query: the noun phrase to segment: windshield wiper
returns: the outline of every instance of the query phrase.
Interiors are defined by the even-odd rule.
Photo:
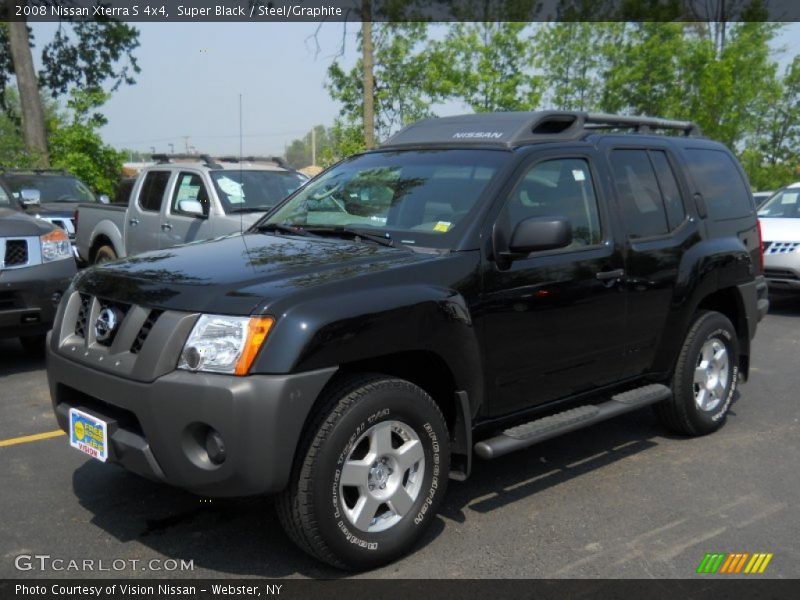
[[[315,234],[327,234],[351,236],[355,238],[368,240],[387,247],[394,247],[395,243],[391,238],[373,234],[347,227],[333,226],[335,227],[319,227],[309,228],[308,231]]]
[[[292,226],[279,223],[263,223],[254,227],[253,230],[260,232],[279,232],[291,235],[310,236],[313,235],[306,230],[298,226]]]

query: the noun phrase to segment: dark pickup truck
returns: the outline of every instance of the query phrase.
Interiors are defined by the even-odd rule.
[[[16,210],[0,207],[0,338],[18,337],[26,350],[35,355],[43,355],[45,348],[45,335],[52,325],[58,304],[76,270],[68,236],[65,231],[43,220],[28,216]]]
[[[315,557],[342,568],[363,569],[386,563],[409,551],[434,519],[449,478],[467,479],[474,455],[489,459],[651,404],[666,427],[690,436],[710,433],[723,425],[738,384],[747,378],[755,329],[768,308],[755,206],[744,173],[728,148],[702,138],[693,123],[570,112],[478,114],[424,121],[405,128],[380,148],[342,161],[287,198],[245,233],[140,255],[87,270],[79,276],[62,301],[49,345],[48,372],[55,415],[74,447],[152,479],[211,496],[277,493],[277,511],[291,539]]]

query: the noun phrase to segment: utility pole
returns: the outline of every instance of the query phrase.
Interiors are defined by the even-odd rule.
[[[316,127],[312,127],[311,134],[311,141],[312,159],[311,164],[316,166]]]
[[[24,140],[27,150],[36,155],[38,165],[42,167],[49,166],[48,150],[45,129],[44,115],[30,47],[27,25],[25,20],[7,22],[9,43],[20,99],[22,114]],[[15,7],[18,2],[14,0],[7,0],[9,14],[14,14]],[[26,5],[25,1],[19,4]]]

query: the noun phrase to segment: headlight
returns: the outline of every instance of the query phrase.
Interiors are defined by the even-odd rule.
[[[189,370],[246,375],[250,368],[273,323],[273,319],[268,317],[238,317],[214,315],[202,315],[195,325],[183,349],[177,368]]]
[[[67,234],[61,228],[57,228],[52,231],[44,235],[40,236],[41,252],[43,262],[49,262],[63,259],[72,258],[71,245]]]

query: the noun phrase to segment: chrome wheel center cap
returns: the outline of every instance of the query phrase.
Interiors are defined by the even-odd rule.
[[[383,462],[376,462],[369,471],[369,476],[370,483],[380,486],[384,485],[388,479],[390,474],[390,470]]]

